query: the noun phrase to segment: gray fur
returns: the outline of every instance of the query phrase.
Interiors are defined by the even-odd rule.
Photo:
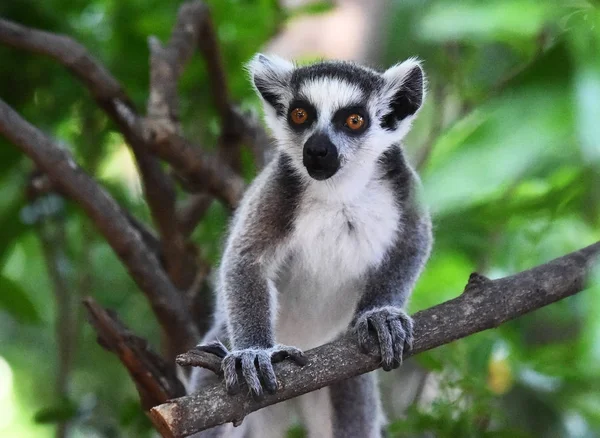
[[[381,406],[377,384],[374,372],[340,382],[330,387],[333,413],[334,438],[380,438],[380,429],[384,422],[382,417]]]
[[[290,62],[258,55],[250,65],[253,84],[264,101],[268,124],[273,129],[278,145],[278,153],[250,186],[231,224],[217,283],[217,307],[214,326],[198,347],[223,357],[224,384],[234,394],[244,383],[256,399],[278,388],[272,364],[290,357],[302,366],[304,358],[301,348],[312,348],[334,339],[349,328],[355,329],[359,345],[369,351],[369,330],[377,334],[377,349],[385,371],[398,367],[412,343],[412,319],[402,310],[428,257],[432,240],[430,218],[418,201],[419,179],[405,160],[399,145],[424,99],[423,77],[420,65],[412,59],[381,73],[350,63],[325,63],[296,69]],[[196,436],[281,437],[295,411],[305,423],[310,437],[379,437],[384,423],[373,374],[354,378],[318,392],[252,413],[239,429],[223,426]],[[339,170],[323,181],[311,178],[302,162],[302,146],[317,132],[329,139],[342,157]],[[345,112],[362,111],[369,122],[361,132],[351,132],[343,125]],[[290,125],[289,112],[297,105],[305,105],[313,120],[304,127]],[[194,371],[190,389],[197,391],[208,377],[201,371]],[[244,382],[238,381],[240,369]]]

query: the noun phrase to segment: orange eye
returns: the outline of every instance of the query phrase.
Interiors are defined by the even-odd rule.
[[[351,114],[346,120],[346,126],[353,130],[357,130],[363,127],[364,123],[365,123],[364,119],[361,115],[357,114]]]
[[[299,125],[305,123],[308,117],[307,111],[301,108],[295,108],[291,113],[291,118],[294,123]]]

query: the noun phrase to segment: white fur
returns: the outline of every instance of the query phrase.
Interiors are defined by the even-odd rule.
[[[329,78],[319,78],[304,83],[300,88],[299,94],[314,105],[319,110],[319,122],[317,126],[322,129],[328,126],[335,110],[347,106],[364,103],[365,99],[364,94],[358,86],[347,82],[343,80],[333,80]]]
[[[285,254],[277,259],[281,265],[271,269],[279,274],[276,283],[278,291],[278,309],[276,327],[277,342],[297,346],[303,349],[310,349],[329,341],[346,329],[351,319],[362,289],[363,274],[370,268],[378,265],[382,262],[387,249],[394,244],[400,221],[400,213],[395,205],[391,188],[376,180],[378,175],[372,174],[372,180],[364,187],[356,187],[357,192],[351,196],[323,199],[321,187],[310,186],[301,203],[293,234],[281,249]]]

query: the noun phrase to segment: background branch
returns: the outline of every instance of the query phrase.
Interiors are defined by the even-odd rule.
[[[76,165],[69,153],[56,145],[40,131],[23,119],[4,102],[0,99],[0,133],[29,156],[60,190],[80,205],[103,235],[126,267],[134,280],[146,295],[158,319],[166,333],[175,340],[179,340],[181,351],[185,351],[185,346],[193,345],[198,339],[197,331],[182,297],[165,275],[155,256],[149,251],[136,229],[132,226],[120,207],[95,181]]]
[[[127,369],[137,388],[144,409],[148,410],[152,407],[171,399],[185,394],[185,390],[183,385],[176,376],[172,366],[151,350],[145,340],[132,334],[128,328],[119,320],[115,313],[103,308],[89,296],[83,300],[88,313],[88,319],[98,335],[98,343],[107,350],[116,354]]]
[[[170,135],[165,138],[157,137],[154,131],[138,113],[118,82],[82,45],[67,37],[29,28],[0,18],[0,43],[13,47],[49,56],[63,65],[87,86],[98,104],[111,118],[125,137],[135,153],[145,185],[162,180],[163,176],[159,174],[158,163],[142,157],[145,150],[153,151],[189,180],[196,183],[200,190],[207,190],[231,208],[235,208],[243,191],[244,185],[243,180],[228,166],[216,157],[204,152],[195,145],[175,134]],[[169,153],[166,149],[173,149]]]
[[[54,294],[56,306],[55,331],[58,348],[58,365],[56,385],[56,400],[68,400],[70,395],[68,385],[71,371],[77,347],[77,339],[79,332],[79,322],[80,307],[76,305],[72,288],[68,281],[67,274],[69,263],[65,255],[66,233],[64,222],[64,218],[41,215],[37,225],[37,235],[40,241],[46,265]],[[57,424],[55,438],[66,438],[68,431],[68,421],[62,421]],[[38,198],[37,202],[44,202],[45,198]]]
[[[411,355],[426,351],[478,332],[496,327],[505,322],[581,291],[585,286],[587,275],[600,250],[600,242],[534,268],[515,275],[495,280],[488,279],[478,274],[472,274],[464,291],[459,297],[415,314],[415,342]],[[286,362],[277,366],[279,385],[278,392],[258,402],[252,401],[247,393],[242,392],[235,396],[227,395],[221,382],[209,386],[201,392],[174,400],[154,408],[150,412],[155,425],[165,437],[184,437],[201,430],[229,422],[239,423],[248,414],[259,409],[324,387],[345,379],[375,370],[381,365],[379,359],[361,353],[351,332],[340,339],[307,352],[308,364],[302,368]],[[187,365],[197,363],[204,366],[209,359],[195,350],[191,355],[183,355],[179,361]]]

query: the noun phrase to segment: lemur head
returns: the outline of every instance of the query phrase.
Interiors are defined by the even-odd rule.
[[[424,74],[418,61],[414,58],[396,65],[382,73],[353,63],[328,61],[299,67],[284,59],[258,54],[250,62],[248,66],[254,86],[264,103],[266,122],[276,138],[279,147],[292,158],[293,165],[300,171],[316,180],[325,180],[337,174],[336,179],[344,174],[353,175],[352,168],[373,166],[384,151],[401,140],[408,133],[412,121],[423,103],[424,95]]]

